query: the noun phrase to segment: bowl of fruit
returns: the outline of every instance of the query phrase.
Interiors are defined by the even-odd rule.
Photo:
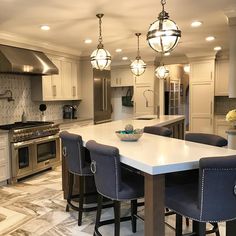
[[[126,125],[124,130],[122,130],[116,131],[116,134],[121,141],[136,141],[141,137],[143,133],[143,129],[134,129],[133,125],[129,124],[127,125]]]

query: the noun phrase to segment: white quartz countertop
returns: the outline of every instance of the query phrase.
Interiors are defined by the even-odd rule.
[[[91,139],[103,144],[119,147],[121,158],[121,162],[145,172],[153,175],[156,174],[166,173],[184,170],[188,170],[198,168],[198,163],[200,158],[205,157],[236,155],[236,150],[229,149],[210,146],[208,145],[195,143],[182,140],[144,133],[142,137],[136,142],[128,142],[120,141],[118,137],[116,136],[115,131],[124,129],[125,125],[130,123],[136,128],[143,128],[144,126],[159,125],[163,125],[178,121],[184,118],[182,116],[161,116],[160,119],[150,120],[123,120],[106,123],[98,125],[93,125],[85,127],[81,127],[78,129],[71,129],[70,132],[81,135],[85,143]]]
[[[86,117],[80,117],[76,119],[64,119],[54,120],[52,121],[56,124],[60,124],[58,125],[62,124],[77,123],[87,121],[92,121],[93,119],[94,118]]]

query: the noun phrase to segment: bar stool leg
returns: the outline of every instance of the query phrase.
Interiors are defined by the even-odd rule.
[[[68,186],[69,184],[68,188],[67,204],[66,208],[66,212],[69,212],[69,205],[68,203],[70,203],[72,198],[73,192],[74,178],[74,174],[71,173],[71,172],[67,172],[69,173],[68,180]]]
[[[182,236],[182,225],[183,217],[181,215],[177,214],[176,215],[176,225],[175,236]]]
[[[136,219],[137,211],[137,200],[131,200],[131,216],[132,232],[135,233],[136,233],[137,229],[137,217]]]
[[[82,222],[83,207],[84,197],[84,178],[83,176],[79,176],[79,193],[80,191],[79,196],[79,205],[78,220],[78,226],[81,226]]]
[[[206,223],[200,222],[199,222],[197,235],[201,236],[205,236],[206,234]]]
[[[100,234],[99,234],[98,230],[100,223],[102,209],[103,197],[102,195],[98,194],[97,205],[97,211],[95,225],[94,236],[98,235],[102,235]]]
[[[115,200],[114,201],[114,215],[115,221],[114,234],[115,236],[119,236],[120,234],[120,202]]]

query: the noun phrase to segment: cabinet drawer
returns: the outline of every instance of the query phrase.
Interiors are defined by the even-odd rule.
[[[8,163],[4,164],[0,164],[0,181],[3,181],[9,179],[9,168]]]

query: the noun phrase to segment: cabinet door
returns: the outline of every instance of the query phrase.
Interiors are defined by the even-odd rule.
[[[215,95],[218,96],[228,96],[228,90],[229,72],[229,61],[227,60],[220,60],[216,62],[216,67],[215,84]]]
[[[201,132],[212,133],[213,131],[213,111],[214,103],[213,105],[214,93],[214,86],[213,82],[201,82],[197,83],[191,83],[190,86],[190,128],[191,132]]]
[[[1,134],[0,137],[0,181],[2,181],[6,180],[10,178],[9,163],[10,162],[9,158],[9,149],[8,138],[8,134]]]
[[[153,88],[152,86],[140,85],[136,85],[134,89],[134,111],[135,115],[141,115],[150,114],[154,114],[154,97]],[[152,90],[153,91],[148,91],[148,90]]]
[[[133,76],[129,68],[115,68],[111,70],[111,87],[120,87],[129,86],[133,86]]]
[[[195,81],[203,82],[206,81],[214,81],[214,70],[215,60],[208,60],[206,61],[199,61],[190,63],[190,78],[192,82]]]
[[[52,75],[52,84],[51,82],[52,95],[54,99],[55,100],[60,99],[58,100],[62,99],[62,89],[61,72],[61,62],[60,60],[55,58],[51,58],[52,62],[55,64],[59,71],[59,74],[56,74]]]
[[[71,71],[72,75],[71,74],[72,82],[72,99],[77,100],[77,99],[81,99],[81,85],[80,81],[79,72],[78,64],[76,62],[72,62],[71,67],[72,65],[72,73]]]
[[[54,100],[53,91],[52,80],[52,76],[50,75],[48,76],[43,76],[42,79],[42,87],[43,93],[42,91],[43,95],[42,93],[43,100],[48,101]]]
[[[71,62],[67,61],[61,61],[61,67],[62,85],[62,98],[65,99],[72,99],[73,95],[72,82],[72,67]]]

